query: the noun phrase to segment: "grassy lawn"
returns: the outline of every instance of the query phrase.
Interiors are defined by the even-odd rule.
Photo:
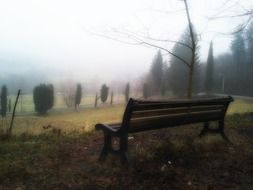
[[[23,133],[34,134],[48,133],[53,129],[51,128],[60,129],[62,133],[76,132],[80,132],[82,133],[88,131],[93,130],[95,124],[100,122],[105,123],[111,123],[120,122],[124,111],[125,105],[119,105],[111,106],[107,104],[105,105],[101,105],[97,109],[91,108],[83,108],[78,111],[73,111],[73,108],[68,110],[58,111],[54,111],[50,112],[47,116],[42,117],[34,115],[35,116],[28,116],[16,117],[14,124],[13,133],[19,135]],[[249,112],[253,112],[253,100],[246,100],[236,99],[230,106],[228,111],[228,115],[236,114],[241,114]],[[7,121],[5,121],[1,124],[0,122],[0,129],[5,128],[1,125],[8,126],[11,118],[7,118]],[[49,125],[52,127],[49,129],[44,129],[43,126],[47,126]]]
[[[16,112],[34,112],[34,108],[33,97],[31,94],[22,94],[24,95],[20,95],[20,97],[17,106]],[[58,94],[57,93],[54,97],[54,105],[53,110],[62,109],[60,108],[66,109],[67,107],[63,99],[62,95]],[[89,95],[83,95],[82,100],[80,104],[80,107],[89,107],[94,105],[95,95],[87,94]],[[114,97],[114,104],[120,104],[124,103],[124,98],[123,94],[115,94]],[[13,107],[16,97],[17,96],[12,95],[8,97],[11,99],[12,105]],[[98,104],[101,105],[103,104],[99,101]],[[108,102],[110,101],[110,97],[108,97]]]
[[[55,112],[43,117],[41,116],[28,116],[16,117],[14,124],[13,131],[14,134],[19,135],[23,133],[31,134],[36,135],[42,133],[47,133],[53,129],[60,129],[64,133],[75,132],[79,132],[83,133],[87,131],[93,130],[95,124],[101,122],[112,123],[116,122],[120,122],[123,113],[124,107],[122,106],[110,106],[108,107],[93,108],[83,109],[78,111],[64,112]],[[9,126],[10,118],[7,118],[7,121],[4,121],[4,126]],[[46,127],[50,125],[51,127],[48,129],[43,129]]]
[[[13,138],[9,140],[0,140],[0,190],[21,189],[115,189],[167,189],[198,189],[202,190],[223,189],[252,189],[253,185],[253,150],[253,117],[249,112],[253,112],[253,101],[236,99],[229,108],[226,120],[226,132],[233,144],[225,143],[219,135],[211,135],[202,139],[196,138],[201,129],[198,124],[187,127],[174,128],[136,134],[129,141],[129,154],[131,165],[127,168],[121,166],[118,158],[114,156],[109,156],[108,160],[103,164],[98,163],[97,160],[103,144],[102,132],[93,132],[94,125],[99,122],[106,123],[120,122],[125,106],[102,106],[98,108],[81,109],[77,112],[72,111],[64,112],[52,112],[44,117],[35,116],[17,117],[15,121]],[[43,126],[51,125],[50,129],[44,129]],[[59,129],[60,133],[53,131]],[[112,144],[117,145],[117,140]],[[4,125],[9,121],[3,121]]]
[[[253,112],[253,100],[248,100],[238,99],[239,98],[235,99],[235,101],[231,103],[229,108],[228,110],[228,114],[240,114],[249,112]]]

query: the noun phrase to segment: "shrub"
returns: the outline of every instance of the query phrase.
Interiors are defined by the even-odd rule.
[[[77,87],[75,97],[75,110],[78,106],[79,108],[80,102],[81,104],[82,94],[82,89],[81,84],[77,84]]]
[[[54,90],[53,85],[49,84],[48,85],[44,84],[40,84],[40,85],[35,87],[33,91],[33,96],[35,107],[35,111],[36,111],[40,114],[45,114],[47,111],[48,110],[52,108],[54,103]]]
[[[127,83],[125,90],[124,96],[125,94],[125,98],[126,104],[128,102],[129,98],[130,85],[131,84]]]
[[[2,117],[6,117],[7,107],[7,88],[4,84],[4,86],[2,86],[1,93],[1,115]]]
[[[146,83],[144,83],[143,88],[143,96],[146,100],[147,99],[149,95],[149,91],[148,86]]]
[[[108,97],[109,87],[106,86],[106,84],[103,84],[101,88],[100,94],[101,98],[101,100],[104,104],[105,103]]]

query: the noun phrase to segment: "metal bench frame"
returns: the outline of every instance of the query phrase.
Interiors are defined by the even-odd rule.
[[[229,141],[224,132],[224,120],[227,109],[229,105],[234,99],[230,96],[226,97],[222,97],[205,99],[170,100],[171,101],[150,101],[138,100],[130,98],[124,113],[122,123],[109,125],[100,123],[95,125],[96,130],[102,130],[104,134],[104,144],[98,161],[104,161],[109,153],[119,155],[123,164],[128,163],[128,134],[150,130],[154,130],[162,128],[174,127],[176,126],[195,123],[204,123],[204,126],[199,135],[201,137],[208,133],[218,133],[222,136],[224,140]],[[115,151],[112,147],[112,138],[117,136],[120,140],[119,149]],[[209,121],[218,121],[218,128],[214,129],[210,129]]]

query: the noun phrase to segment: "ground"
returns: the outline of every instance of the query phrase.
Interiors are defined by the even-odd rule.
[[[103,144],[103,136],[101,131],[84,130],[79,116],[83,116],[90,126],[97,122],[115,121],[120,119],[123,110],[123,106],[80,111],[76,113],[57,113],[41,118],[36,118],[37,123],[24,118],[17,118],[13,137],[8,140],[1,138],[0,143],[0,190],[5,190],[15,189],[19,190],[28,189],[122,189],[130,190],[145,189],[197,189],[201,190],[240,189],[251,190],[253,186],[253,116],[250,112],[252,108],[248,102],[237,101],[230,109],[225,123],[226,133],[232,143],[227,143],[218,135],[209,135],[200,139],[198,135],[201,129],[201,124],[185,126],[133,134],[129,140],[129,149],[130,165],[126,167],[121,165],[118,158],[110,155],[105,163],[98,163],[97,160]],[[60,128],[66,121],[72,128],[72,123],[77,126],[73,130],[65,131],[66,126]],[[39,129],[32,132],[28,132],[33,125]],[[44,129],[48,124],[52,125],[48,129]],[[117,138],[114,144],[117,148]],[[25,125],[18,129],[20,124]],[[31,122],[28,127],[27,121]]]

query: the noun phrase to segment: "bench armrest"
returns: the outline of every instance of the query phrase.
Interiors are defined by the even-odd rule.
[[[116,134],[119,130],[119,128],[112,128],[110,125],[98,123],[98,124],[95,125],[95,129],[98,130],[102,130],[107,133],[112,134]],[[119,126],[121,125],[116,125]]]

